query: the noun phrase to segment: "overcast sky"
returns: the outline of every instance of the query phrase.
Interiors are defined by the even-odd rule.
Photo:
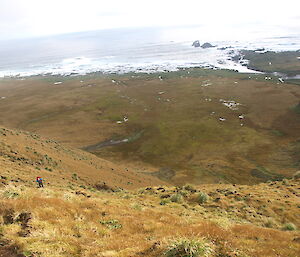
[[[300,32],[300,1],[294,0],[277,1],[259,0],[223,0],[219,1],[215,0],[146,0],[39,0],[0,0],[0,40],[15,38],[30,37],[90,30],[126,27],[195,25],[208,25],[214,27],[222,26],[223,27],[242,26],[247,24],[251,24],[256,26],[267,25],[273,28],[284,28],[287,26],[294,33]]]

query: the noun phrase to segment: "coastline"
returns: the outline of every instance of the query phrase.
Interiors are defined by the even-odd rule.
[[[123,68],[120,66],[111,70],[102,71],[100,66],[93,71],[69,72],[65,74],[63,73],[27,73],[21,73],[10,76],[0,75],[0,80],[12,79],[23,80],[29,78],[36,78],[40,79],[45,78],[56,78],[63,79],[75,77],[77,78],[89,76],[90,77],[98,76],[102,77],[123,75],[128,76],[148,76],[152,74],[160,76],[168,74],[181,73],[187,71],[192,71],[196,70],[201,71],[205,74],[212,72],[221,73],[227,73],[234,72],[242,74],[263,74],[267,76],[271,75],[286,80],[287,83],[293,83],[300,84],[300,50],[294,51],[282,51],[278,52],[261,49],[255,50],[240,50],[231,54],[230,60],[238,66],[233,65],[232,68],[224,68],[206,64],[202,65],[196,64],[177,65],[169,66],[166,64],[160,67],[155,65],[154,66],[150,65],[143,68],[138,66],[127,69],[128,64],[125,64]]]

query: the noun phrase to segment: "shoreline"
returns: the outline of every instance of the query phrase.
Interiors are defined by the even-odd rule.
[[[262,74],[270,76],[270,75],[281,78],[285,80],[297,81],[300,80],[300,50],[292,51],[284,51],[278,52],[259,49],[255,50],[240,50],[228,58],[229,61],[238,66],[230,68],[222,67],[218,67],[208,64],[191,64],[182,65],[160,64],[150,64],[146,66],[141,65],[140,67],[132,64],[125,64],[114,67],[110,70],[101,70],[100,66],[98,70],[83,72],[78,71],[62,73],[56,73],[52,72],[46,73],[40,72],[40,73],[25,75],[21,73],[19,74],[9,76],[9,75],[0,76],[0,80],[10,80],[8,79],[24,80],[28,78],[37,78],[41,79],[46,78],[58,78],[62,79],[67,78],[73,78],[101,76],[101,77],[126,76],[148,76],[152,74],[159,75],[164,75],[169,73],[173,73],[194,70],[200,70],[212,72],[232,72],[242,74],[249,74],[253,75]]]
[[[259,71],[251,73],[237,72],[239,71],[228,69],[219,69],[195,67],[190,67],[188,68],[181,68],[175,71],[162,71],[150,73],[135,72],[121,73],[123,74],[115,73],[110,73],[96,72],[88,73],[83,75],[79,74],[75,75],[53,75],[49,74],[45,75],[35,75],[23,77],[0,77],[0,82],[15,81],[26,81],[30,80],[37,81],[44,80],[53,82],[53,85],[58,86],[60,85],[63,86],[64,82],[70,81],[70,80],[86,82],[86,80],[95,79],[99,78],[100,79],[111,79],[113,84],[114,79],[128,78],[133,79],[157,78],[161,80],[168,78],[183,78],[205,76],[231,77],[255,79],[259,81],[263,81],[265,80],[272,81],[278,83],[284,83],[300,85],[300,74],[293,77],[288,77],[281,73],[277,72],[265,72]]]

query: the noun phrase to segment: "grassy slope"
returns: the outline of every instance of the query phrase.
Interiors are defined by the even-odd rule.
[[[213,71],[196,69],[162,74],[163,80],[158,79],[159,74],[142,75],[132,74],[121,76],[100,76],[94,75],[72,78],[32,78],[20,81],[8,80],[0,82],[0,95],[8,97],[0,102],[1,122],[10,127],[17,127],[42,134],[76,147],[86,147],[112,138],[117,139],[131,138],[129,143],[97,150],[96,155],[123,162],[126,167],[130,165],[151,171],[155,171],[163,167],[176,170],[176,174],[171,181],[178,184],[187,182],[200,183],[229,182],[253,183],[274,178],[278,172],[289,177],[299,168],[299,122],[299,116],[292,108],[298,104],[300,90],[298,86],[277,83],[276,78],[268,82],[264,81],[264,76],[242,74],[226,71]],[[232,110],[221,104],[220,99],[234,100],[242,104],[238,110]],[[115,123],[125,115],[129,117],[129,122],[121,124]],[[246,117],[241,127],[238,117],[242,112]],[[53,82],[63,80],[63,84],[54,86]],[[227,118],[225,122],[219,122],[219,117]],[[112,82],[112,77],[116,82]]]
[[[299,233],[297,229],[293,231],[283,231],[287,224],[292,223],[299,228],[299,203],[300,189],[299,179],[286,180],[253,186],[239,185],[204,185],[197,187],[190,186],[186,187],[156,186],[160,181],[136,174],[132,171],[122,172],[124,167],[105,161],[85,152],[67,147],[56,142],[31,133],[1,128],[1,150],[0,165],[1,169],[0,186],[0,256],[54,257],[99,256],[105,257],[162,256],[174,239],[205,239],[212,251],[207,257],[226,257],[230,256],[243,257],[269,256],[296,257],[299,252]],[[110,189],[97,191],[93,184],[99,180],[114,188],[127,188],[132,190],[118,190],[113,193]],[[42,175],[46,180],[45,188],[37,189],[33,182],[36,175]],[[198,201],[200,191],[208,194],[208,199],[202,203]],[[74,178],[73,173],[76,166],[78,179]],[[143,189],[132,189],[146,185]],[[92,170],[98,167],[97,172]]]
[[[42,176],[48,185],[56,185],[62,187],[71,187],[75,185],[79,186],[92,188],[98,183],[105,183],[113,188],[122,188],[129,189],[138,188],[142,186],[155,185],[161,184],[163,182],[151,176],[143,175],[136,170],[104,160],[86,152],[76,149],[70,148],[55,141],[43,138],[38,135],[26,132],[0,128],[0,150],[1,154],[0,159],[1,176],[6,178],[0,181],[4,184],[12,181],[22,184],[24,183],[29,186],[32,186],[36,176]]]
[[[299,181],[290,180],[271,184],[261,184],[256,186],[204,185],[199,189],[207,192],[210,196],[208,202],[199,205],[196,200],[197,192],[193,193],[183,189],[163,187],[164,189],[153,187],[137,191],[124,191],[116,193],[94,192],[77,187],[64,189],[52,186],[42,189],[38,189],[22,185],[15,186],[12,183],[0,189],[0,209],[1,231],[0,242],[6,242],[3,247],[8,247],[10,242],[16,244],[25,256],[61,257],[68,256],[106,256],[130,257],[137,256],[162,256],[172,240],[185,238],[192,239],[206,238],[214,252],[209,257],[231,256],[246,257],[268,256],[295,257],[299,256],[299,231],[282,231],[285,224],[292,221],[299,226]],[[182,202],[171,202],[166,195],[172,195],[175,191],[183,195]],[[27,213],[30,218],[28,222],[17,221],[21,213]],[[7,224],[3,223],[7,216],[12,217],[12,222]]]

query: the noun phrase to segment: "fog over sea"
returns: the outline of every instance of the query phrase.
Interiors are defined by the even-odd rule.
[[[235,62],[231,59],[242,49],[249,49],[254,50],[263,48],[266,50],[280,51],[300,49],[300,34],[297,29],[260,27],[262,26],[236,27],[231,29],[213,28],[197,26],[183,27],[145,28],[119,29],[114,29],[75,33],[41,38],[23,39],[4,41],[0,41],[0,77],[11,76],[51,75],[81,75],[93,72],[114,73],[171,71],[187,67],[201,67],[233,69],[242,72],[253,72],[244,65]],[[208,42],[217,47],[203,49],[192,47],[192,42],[198,39],[201,44]]]

